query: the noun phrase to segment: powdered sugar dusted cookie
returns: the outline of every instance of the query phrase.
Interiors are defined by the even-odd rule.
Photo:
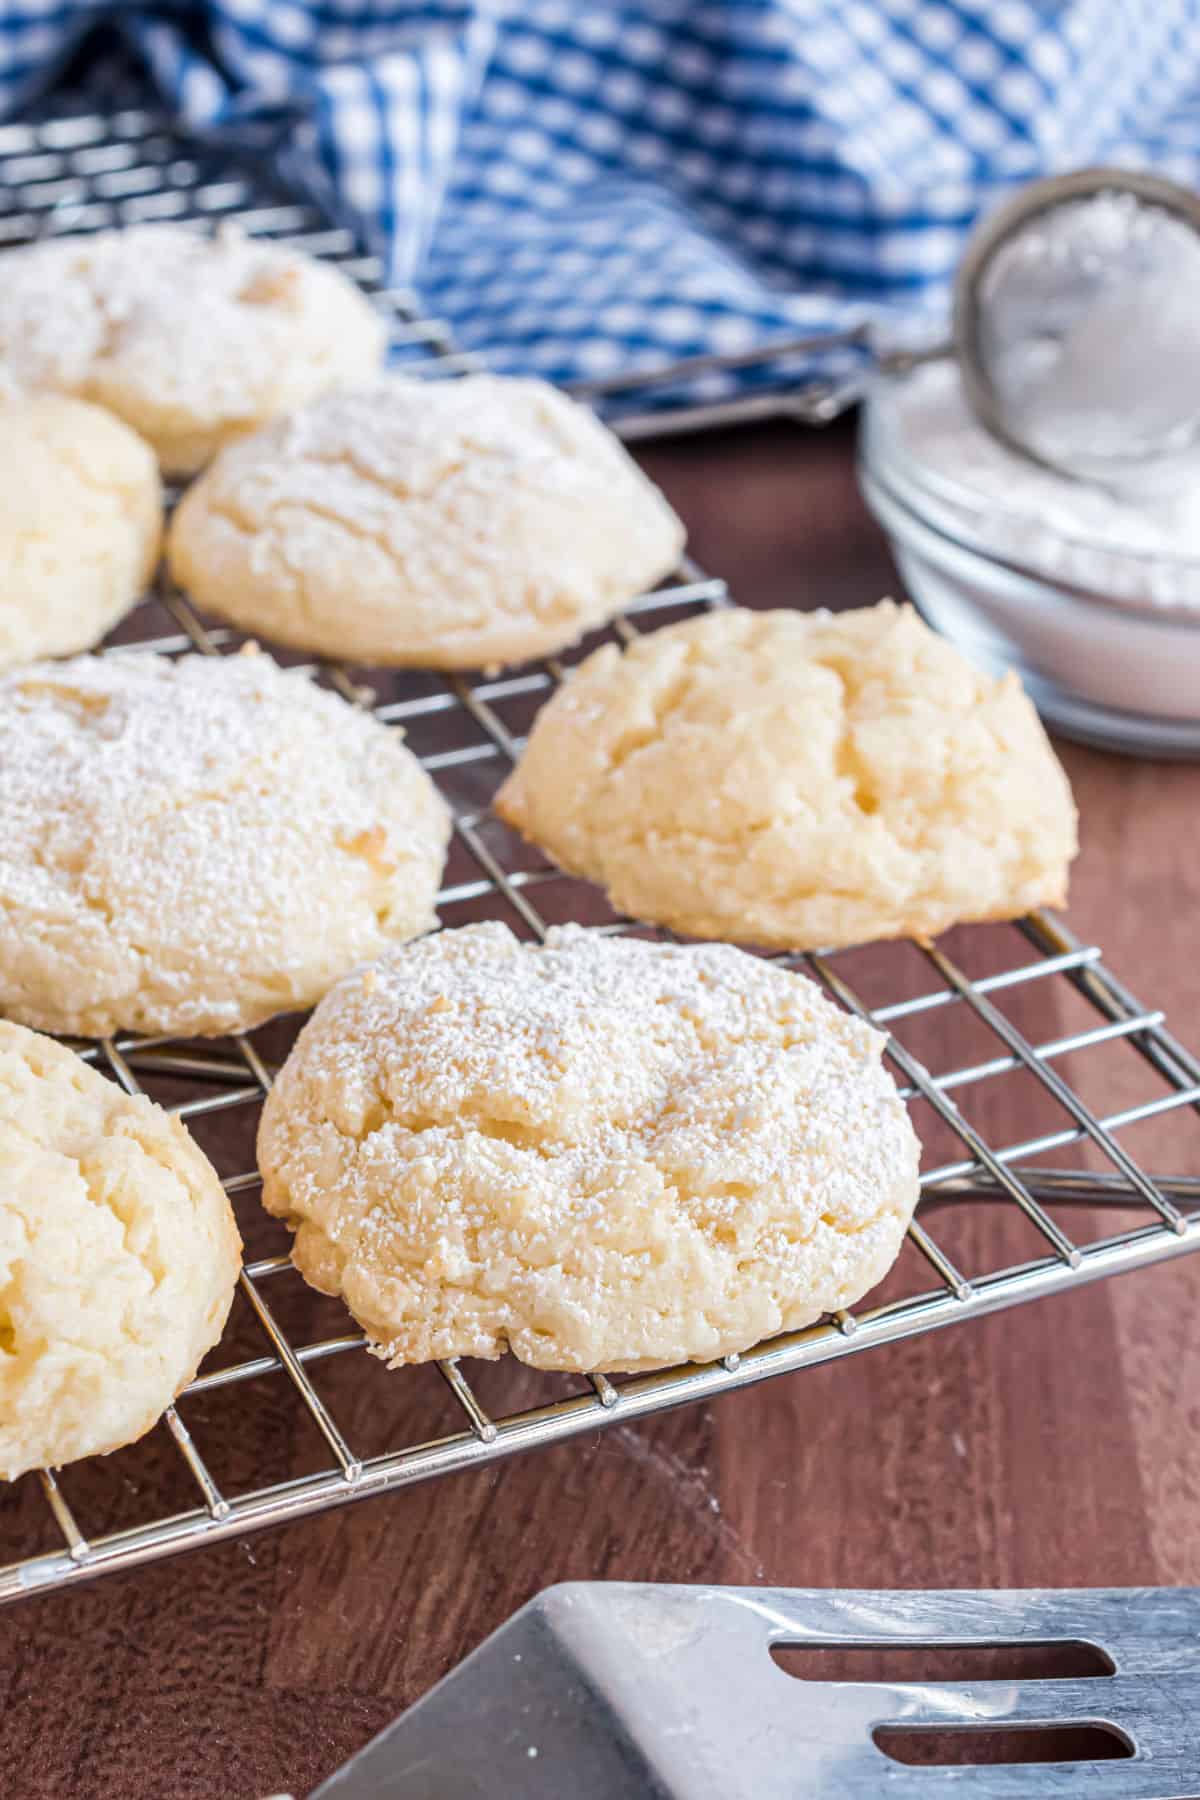
[[[445,806],[397,733],[296,673],[285,673],[263,654],[218,659],[121,654],[33,665],[0,678],[0,1012],[42,1029],[92,1036],[119,1029],[210,1035],[253,1025],[275,1012],[311,1005],[346,970],[430,926],[449,826]]]
[[[623,653],[606,646],[587,659],[539,713],[519,766],[498,794],[495,809],[565,868],[603,884],[618,909],[696,936],[799,949],[938,932],[959,921],[1014,917],[1037,905],[1063,903],[1076,842],[1076,813],[1067,779],[1015,674],[998,680],[976,669],[907,608],[888,602],[844,614],[718,610],[643,637]]]
[[[52,390],[95,402],[116,413],[152,445],[167,473],[183,476],[203,466],[222,445],[332,387],[370,378],[384,360],[384,325],[363,294],[337,270],[293,250],[225,228],[213,238],[172,225],[149,225],[46,241],[4,253],[0,260],[0,375],[19,390]]]
[[[882,1037],[836,1007],[808,980],[726,946],[673,946],[557,928],[543,947],[519,943],[502,924],[490,923],[432,936],[348,977],[324,999],[278,1078],[264,1110],[258,1143],[266,1207],[295,1226],[294,1262],[315,1287],[343,1296],[384,1357],[399,1362],[511,1351],[536,1367],[620,1371],[721,1356],[850,1304],[881,1278],[895,1256],[917,1199],[918,1144],[893,1081],[881,1065]]]
[[[0,1480],[11,1480],[26,1470],[112,1450],[148,1432],[220,1336],[240,1266],[241,1245],[229,1203],[214,1171],[181,1124],[147,1099],[128,1096],[62,1045],[0,1020]]]
[[[592,414],[543,382],[478,376],[432,382],[393,377],[368,388],[329,396],[226,451],[185,497],[173,520],[168,547],[172,573],[200,605],[259,635],[314,651],[368,663],[457,668],[509,663],[558,650],[607,619],[675,566],[685,539],[679,520],[618,442]]]
[[[151,450],[128,427],[101,409],[55,394],[0,400],[0,665],[77,651],[94,645],[141,595],[157,561],[162,529],[162,494],[157,465]]]

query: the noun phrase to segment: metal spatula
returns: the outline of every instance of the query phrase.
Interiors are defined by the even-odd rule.
[[[549,1588],[522,1609],[423,1699],[320,1788],[312,1800],[734,1800],[878,1800],[926,1800],[947,1792],[996,1800],[1195,1800],[1200,1794],[1200,1590],[861,1592],[580,1583]],[[795,1679],[772,1656],[784,1646],[893,1653],[1004,1646],[1023,1666],[1074,1645],[1099,1672],[1092,1678],[858,1682]],[[947,1740],[961,1749],[985,1741],[991,1758],[984,1766],[911,1766]],[[1019,1727],[1024,1762],[1014,1762],[1004,1748]]]

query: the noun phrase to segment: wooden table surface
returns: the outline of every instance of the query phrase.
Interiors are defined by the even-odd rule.
[[[252,1799],[285,1788],[300,1797],[546,1583],[578,1577],[859,1586],[1200,1583],[1200,1409],[1193,1369],[1200,1329],[1200,1257],[1177,1262],[882,1349],[443,1482],[428,1484],[156,1567],[18,1604],[0,1613],[0,1763],[7,1791],[26,1800]],[[644,458],[689,522],[696,556],[754,605],[867,604],[894,584],[886,551],[855,493],[849,430],[814,435],[783,427],[654,447]],[[1200,772],[1063,747],[1081,808],[1084,840],[1068,918],[1142,997],[1167,1007],[1178,1036],[1195,1046],[1200,983],[1194,936],[1200,885],[1194,823]],[[1033,1251],[1012,1208],[959,1209],[954,1249],[970,1268],[1021,1260]],[[276,1480],[303,1463],[290,1435],[295,1411],[267,1399],[225,1454]],[[1098,1108],[1124,1105],[1146,1073],[1128,1045],[1068,1058],[1065,1069]],[[1200,1139],[1193,1114],[1175,1113],[1129,1140],[1153,1169],[1200,1170]],[[988,1128],[994,1141],[1027,1136],[1033,1095],[1018,1082],[990,1084]],[[1021,1023],[1047,1037],[1078,1027],[1055,983],[1039,983]],[[21,1484],[0,1499],[0,1562],[20,1553]],[[117,1458],[79,1481],[134,1489],[141,1478]],[[927,1037],[921,1054],[935,1068],[939,1044]],[[982,940],[956,933],[965,958]]]

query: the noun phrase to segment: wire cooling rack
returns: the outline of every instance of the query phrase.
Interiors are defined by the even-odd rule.
[[[23,1480],[0,1492],[0,1591],[4,1601],[156,1559],[692,1401],[1174,1256],[1200,1242],[1200,1177],[1150,1175],[1128,1147],[1138,1125],[1193,1118],[1200,1103],[1200,1064],[1105,966],[1099,951],[1040,913],[1013,926],[969,928],[933,947],[904,944],[786,959],[890,1034],[889,1054],[926,1148],[922,1201],[895,1272],[866,1306],[712,1364],[615,1379],[543,1375],[512,1363],[384,1371],[338,1303],[313,1294],[290,1266],[284,1229],[258,1206],[252,1146],[259,1105],[297,1027],[281,1020],[245,1036],[193,1043],[123,1037],[76,1048],[129,1092],[145,1091],[182,1117],[217,1164],[247,1240],[247,1262],[224,1339],[157,1429],[130,1450]],[[187,142],[142,109],[98,115],[84,111],[0,129],[0,242],[147,219],[224,220],[334,259],[373,293],[391,323],[396,360],[436,377],[472,366],[408,294],[387,290],[354,233],[266,158]],[[568,917],[603,931],[642,929],[612,915],[595,889],[561,875],[491,817],[488,803],[563,666],[554,660],[491,679],[315,667],[313,676],[400,727],[452,806],[456,825],[439,912],[447,925],[497,915],[529,937]],[[134,643],[168,656],[231,653],[243,640],[207,622],[162,579],[115,635],[111,653]],[[610,632],[619,639],[728,599],[724,585],[689,565],[671,584],[639,600]],[[1105,1113],[1084,1098],[1096,1057],[1124,1056],[1121,1109]],[[1030,1131],[1016,1143],[992,1130],[1000,1093],[1016,1091]]]

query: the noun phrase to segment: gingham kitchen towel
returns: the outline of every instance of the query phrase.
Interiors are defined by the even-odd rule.
[[[395,281],[412,284],[466,346],[487,348],[494,366],[570,380],[870,321],[935,321],[971,220],[1010,186],[1045,172],[1102,161],[1154,167],[1194,184],[1200,176],[1200,0],[491,0],[481,4],[409,4],[402,0],[205,0],[112,8],[91,0],[20,0],[0,7],[0,107],[11,115],[101,16],[118,22],[170,104],[197,126],[276,112],[366,223]],[[702,381],[691,397],[725,394],[740,378]]]

